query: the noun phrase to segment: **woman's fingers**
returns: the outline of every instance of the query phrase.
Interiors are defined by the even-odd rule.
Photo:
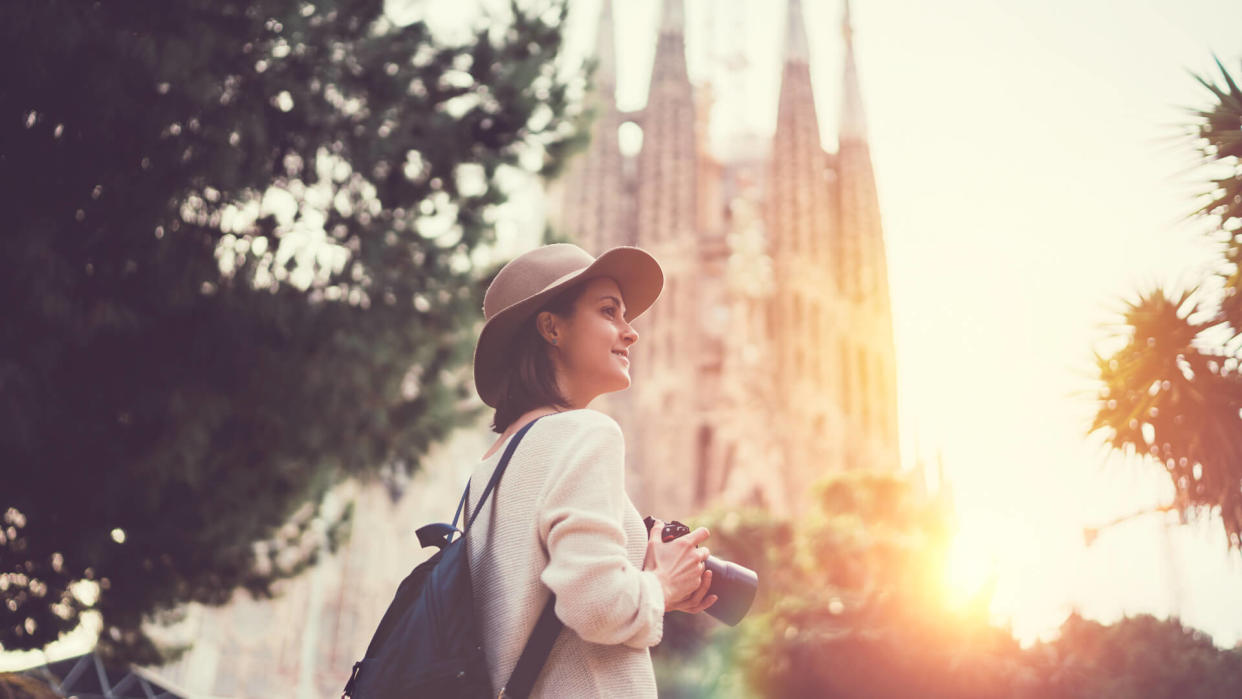
[[[661,536],[662,522],[656,520],[653,524],[643,568],[655,571],[660,578],[665,589],[666,608],[685,610],[704,608],[704,598],[710,585],[710,574],[706,569],[706,562],[711,553],[707,548],[699,545],[711,535],[706,528],[700,527],[681,537],[669,542],[663,542]]]
[[[701,603],[710,586],[711,578],[711,572],[706,570],[701,577],[697,588],[691,595],[688,601],[690,606],[694,607]]]
[[[718,599],[718,595],[711,595],[703,600],[702,604],[690,611],[690,613],[699,613],[711,607]]]
[[[662,541],[662,532],[664,524],[661,520],[657,519],[653,521],[653,525],[649,531],[649,542],[654,544]]]
[[[663,523],[659,520],[654,520],[654,523],[649,532],[649,538],[643,564],[643,570],[652,570],[655,566],[654,552],[654,547],[661,543],[661,531],[663,527]]]
[[[675,606],[676,609],[690,613],[698,613],[712,604],[715,600],[716,596],[712,595],[704,599],[711,586],[712,575],[711,571],[705,571],[701,577],[697,588],[687,597]]]

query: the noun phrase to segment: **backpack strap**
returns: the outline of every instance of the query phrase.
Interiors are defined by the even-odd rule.
[[[469,479],[466,486],[466,487],[456,509],[452,523],[453,530],[457,528],[457,524],[464,508],[464,507],[468,500],[469,488]]]
[[[526,699],[545,664],[564,624],[555,615],[555,595],[552,595],[546,604],[528,640],[509,680],[500,692],[500,697],[507,699]],[[540,418],[536,418],[519,430],[509,442],[473,513],[469,513],[463,529],[466,533],[480,513],[489,495],[496,487],[514,451],[525,434]],[[469,508],[469,482],[454,518],[455,527],[459,513]]]
[[[495,488],[508,464],[513,453],[524,436],[540,418],[536,418],[521,428],[510,440],[500,461],[495,469],[484,490],[477,506],[469,516],[463,528],[463,534],[468,531],[470,527],[481,512],[486,502],[488,497]],[[458,508],[459,515],[464,507],[468,509],[469,480]],[[458,515],[455,515],[453,524],[456,525]]]
[[[553,646],[563,627],[563,623],[555,615],[555,606],[556,596],[552,595],[545,606],[506,685],[502,688],[499,695],[500,699],[526,699],[550,655]]]

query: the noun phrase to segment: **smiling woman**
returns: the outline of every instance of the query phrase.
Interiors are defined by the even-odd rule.
[[[474,483],[485,483],[496,469],[503,446],[511,444],[512,458],[490,503],[480,488],[468,489],[468,510],[479,515],[467,538],[476,615],[482,629],[484,663],[493,688],[510,696],[529,665],[518,658],[537,657],[532,696],[657,696],[649,648],[661,642],[665,611],[701,612],[717,600],[707,592],[712,576],[705,568],[707,529],[664,543],[656,527],[652,538],[625,490],[625,445],[618,423],[588,407],[596,397],[630,387],[630,354],[639,338],[630,323],[656,301],[664,282],[660,266],[647,252],[631,247],[612,248],[597,258],[570,244],[544,246],[515,258],[496,275],[484,298],[485,321],[475,352],[475,383],[481,399],[496,410],[492,428],[501,435],[472,473]],[[539,646],[535,639],[546,641],[551,652],[524,651]]]
[[[618,376],[612,351],[623,353],[628,367],[628,349],[638,338],[628,323],[647,309],[657,298],[664,283],[659,265],[649,254],[637,248],[617,247],[595,259],[576,245],[547,245],[517,258],[503,268],[487,291],[484,302],[485,323],[475,349],[475,384],[484,402],[496,409],[493,428],[506,437],[521,428],[518,418],[535,408],[584,408],[597,396],[629,387],[628,372]]]
[[[557,362],[566,369],[558,374],[562,384],[559,388],[570,406],[583,407],[595,396],[625,389],[630,385],[629,368],[629,348],[638,340],[638,335],[625,319],[625,308],[618,285],[612,278],[602,277],[585,283],[579,288],[566,292],[565,297],[576,297],[566,313],[546,311],[538,313],[535,324],[537,335],[553,346]]]

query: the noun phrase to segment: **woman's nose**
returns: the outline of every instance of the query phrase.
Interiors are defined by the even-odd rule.
[[[632,345],[638,341],[639,336],[637,332],[633,327],[626,323],[621,337],[630,345]]]

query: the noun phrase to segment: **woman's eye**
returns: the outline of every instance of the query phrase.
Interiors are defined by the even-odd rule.
[[[616,312],[615,307],[608,306],[604,308],[604,313],[610,318],[615,316]]]

